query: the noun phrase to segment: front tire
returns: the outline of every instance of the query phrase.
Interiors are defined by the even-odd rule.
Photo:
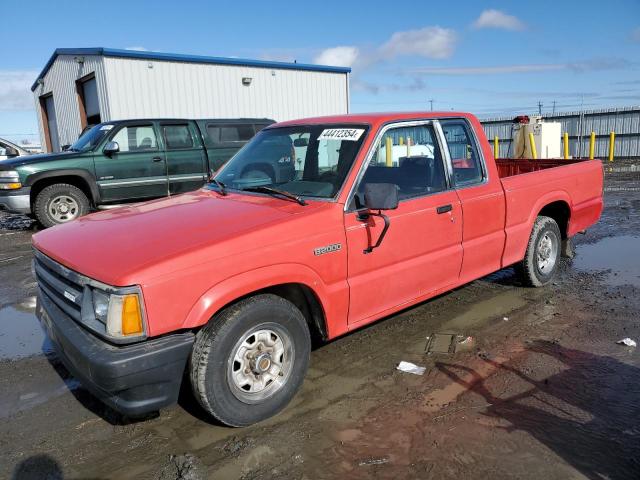
[[[560,259],[561,245],[562,240],[560,230],[555,220],[549,217],[543,216],[538,216],[534,224],[528,244],[525,256],[521,263],[516,266],[518,272],[524,284],[533,287],[540,287],[549,283],[553,278],[557,270]]]
[[[89,200],[82,190],[73,185],[67,184],[54,184],[46,187],[38,193],[35,201],[34,212],[37,220],[46,228],[63,223],[65,223],[87,214],[90,210],[90,204]]]
[[[190,362],[190,380],[195,397],[206,412],[219,421],[230,426],[239,427],[253,424],[275,415],[287,405],[302,385],[308,366],[311,346],[309,330],[306,320],[298,308],[283,298],[270,294],[261,294],[241,301],[227,308],[213,318],[197,335]]]

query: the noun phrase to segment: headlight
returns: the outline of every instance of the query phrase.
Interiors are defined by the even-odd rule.
[[[19,180],[19,175],[17,171],[11,170],[9,171],[0,171],[0,189],[5,190],[19,189],[23,186]]]
[[[126,338],[144,335],[144,329],[143,312],[140,294],[136,293],[120,294],[108,294],[94,288],[93,295],[93,304],[95,317],[106,326],[106,334],[111,337],[118,338]]]

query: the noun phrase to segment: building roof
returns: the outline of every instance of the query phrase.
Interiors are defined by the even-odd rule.
[[[299,70],[336,73],[350,73],[351,69],[347,67],[341,67],[287,62],[221,57],[167,53],[94,47],[96,48],[60,48],[56,49],[31,87],[32,92],[36,89],[39,80],[43,79],[58,55],[96,55],[123,58],[194,63],[256,67],[276,69]]]

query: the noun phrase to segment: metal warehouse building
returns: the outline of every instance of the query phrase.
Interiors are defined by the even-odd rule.
[[[42,145],[46,151],[59,151],[62,145],[73,143],[86,126],[106,121],[139,118],[238,118],[242,117],[271,118],[280,121],[305,117],[349,113],[349,68],[292,63],[212,57],[102,48],[81,48],[77,49],[56,49],[32,87],[38,115]]]

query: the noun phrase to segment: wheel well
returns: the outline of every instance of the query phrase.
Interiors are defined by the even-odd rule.
[[[568,204],[564,201],[557,201],[547,205],[539,212],[538,216],[546,216],[554,219],[558,225],[563,239],[567,238],[568,225],[570,216],[570,209]]]
[[[271,293],[279,296],[293,303],[302,313],[306,319],[311,333],[312,340],[315,342],[327,340],[327,335],[325,318],[322,306],[312,289],[305,285],[294,283],[290,283],[270,287],[255,293]]]
[[[87,197],[92,206],[95,206],[95,204],[91,190],[87,182],[82,177],[71,175],[64,176],[48,177],[37,181],[31,188],[30,194],[31,206],[35,205],[35,201],[39,193],[45,188],[51,185],[58,184],[69,184],[75,186],[83,191],[83,192]]]

